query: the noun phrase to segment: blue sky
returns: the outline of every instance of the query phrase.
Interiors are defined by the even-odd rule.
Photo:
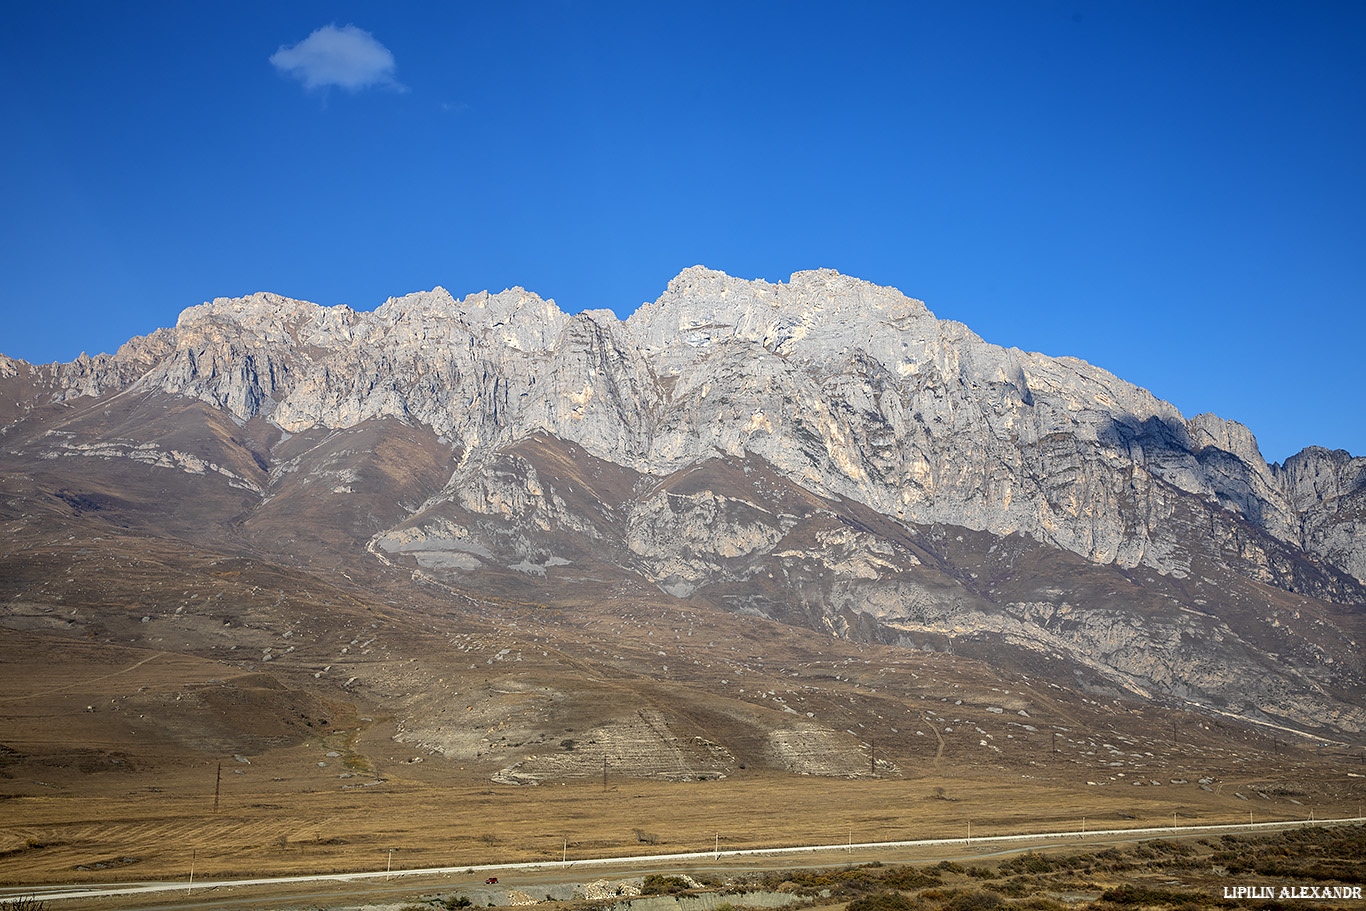
[[[1366,335],[1366,3],[1159,2],[623,3],[520,0],[492,3],[58,3],[11,0],[0,5],[0,308],[0,352],[40,363],[114,349],[126,338],[172,324],[183,307],[260,290],[368,310],[392,296],[441,284],[457,295],[521,285],[573,311],[608,306],[624,316],[693,263],[768,281],[822,266],[898,288],[997,343],[1089,360],[1173,402],[1188,416],[1208,410],[1250,425],[1271,461],[1314,443],[1366,455],[1361,347]]]

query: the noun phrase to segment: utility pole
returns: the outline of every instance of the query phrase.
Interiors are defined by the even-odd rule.
[[[607,792],[608,762],[606,755],[604,755],[603,762],[603,793]]]
[[[187,892],[192,890],[195,870],[195,863],[197,856],[197,848],[192,848],[192,861],[190,870],[189,881],[187,888]]]

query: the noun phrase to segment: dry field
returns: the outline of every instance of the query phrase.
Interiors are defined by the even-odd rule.
[[[185,877],[193,861],[200,878],[381,869],[390,861],[402,868],[711,850],[791,845],[904,840],[968,835],[981,836],[1080,828],[1113,828],[1165,825],[1183,826],[1248,820],[1249,806],[1256,821],[1356,815],[1358,807],[1320,800],[1313,809],[1264,800],[1253,803],[1187,786],[1145,789],[1047,786],[967,773],[896,780],[815,780],[768,774],[740,780],[669,783],[632,780],[575,781],[535,788],[395,779],[346,791],[293,790],[285,781],[247,788],[225,781],[218,810],[213,811],[213,768],[199,768],[162,778],[157,785],[102,797],[32,796],[0,802],[0,881],[7,883],[95,882]]]

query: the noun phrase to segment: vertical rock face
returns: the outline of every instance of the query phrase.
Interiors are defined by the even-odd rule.
[[[1287,460],[1285,464],[1272,466],[1274,477],[1284,491],[1297,519],[1301,546],[1361,580],[1366,580],[1366,458],[1350,456],[1346,451],[1309,447]]]
[[[124,394],[194,400],[258,435],[231,478],[269,503],[286,479],[297,485],[312,450],[287,441],[393,426],[421,429],[427,479],[451,455],[445,486],[397,485],[425,497],[372,511],[371,554],[439,573],[504,572],[550,580],[559,567],[588,560],[648,580],[674,597],[712,596],[733,608],[854,635],[869,623],[890,638],[939,647],[970,628],[1036,651],[1059,650],[1139,691],[1229,699],[1232,685],[1182,643],[1225,628],[1246,674],[1263,674],[1252,603],[1293,611],[1296,598],[1355,606],[1334,620],[1345,641],[1355,641],[1366,576],[1366,459],[1311,447],[1282,465],[1267,465],[1247,427],[1206,414],[1187,420],[1171,404],[1084,361],[994,346],[897,291],[824,270],[795,273],[787,284],[742,280],[698,266],[685,270],[623,323],[607,310],[572,315],[520,288],[456,299],[442,288],[390,300],[371,313],[261,294],[191,307],[174,326],[129,342],[116,354],[39,367],[0,357],[1,444],[12,456],[50,460],[123,454],[164,465],[239,465],[207,451],[182,458],[148,450],[132,424],[85,439],[47,435],[43,407]],[[1013,563],[983,575],[996,550],[925,545],[912,531],[948,528],[1068,555],[1066,574],[1087,591],[1051,587]],[[1320,653],[1300,642],[1285,697],[1263,694],[1286,717],[1304,711],[1302,694],[1327,684],[1350,693],[1361,659]],[[1221,589],[1237,592],[1239,621],[1197,621]],[[348,450],[348,477],[325,489],[356,496],[365,451]],[[1360,724],[1360,710],[1334,705],[1343,725]],[[288,448],[288,473],[274,464]]]

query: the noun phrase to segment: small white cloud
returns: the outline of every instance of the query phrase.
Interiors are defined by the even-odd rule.
[[[353,92],[375,85],[402,91],[407,89],[394,78],[396,66],[392,53],[368,32],[353,25],[338,27],[334,23],[318,29],[302,41],[291,47],[282,46],[268,59],[277,69],[301,81],[307,90],[337,86]]]

